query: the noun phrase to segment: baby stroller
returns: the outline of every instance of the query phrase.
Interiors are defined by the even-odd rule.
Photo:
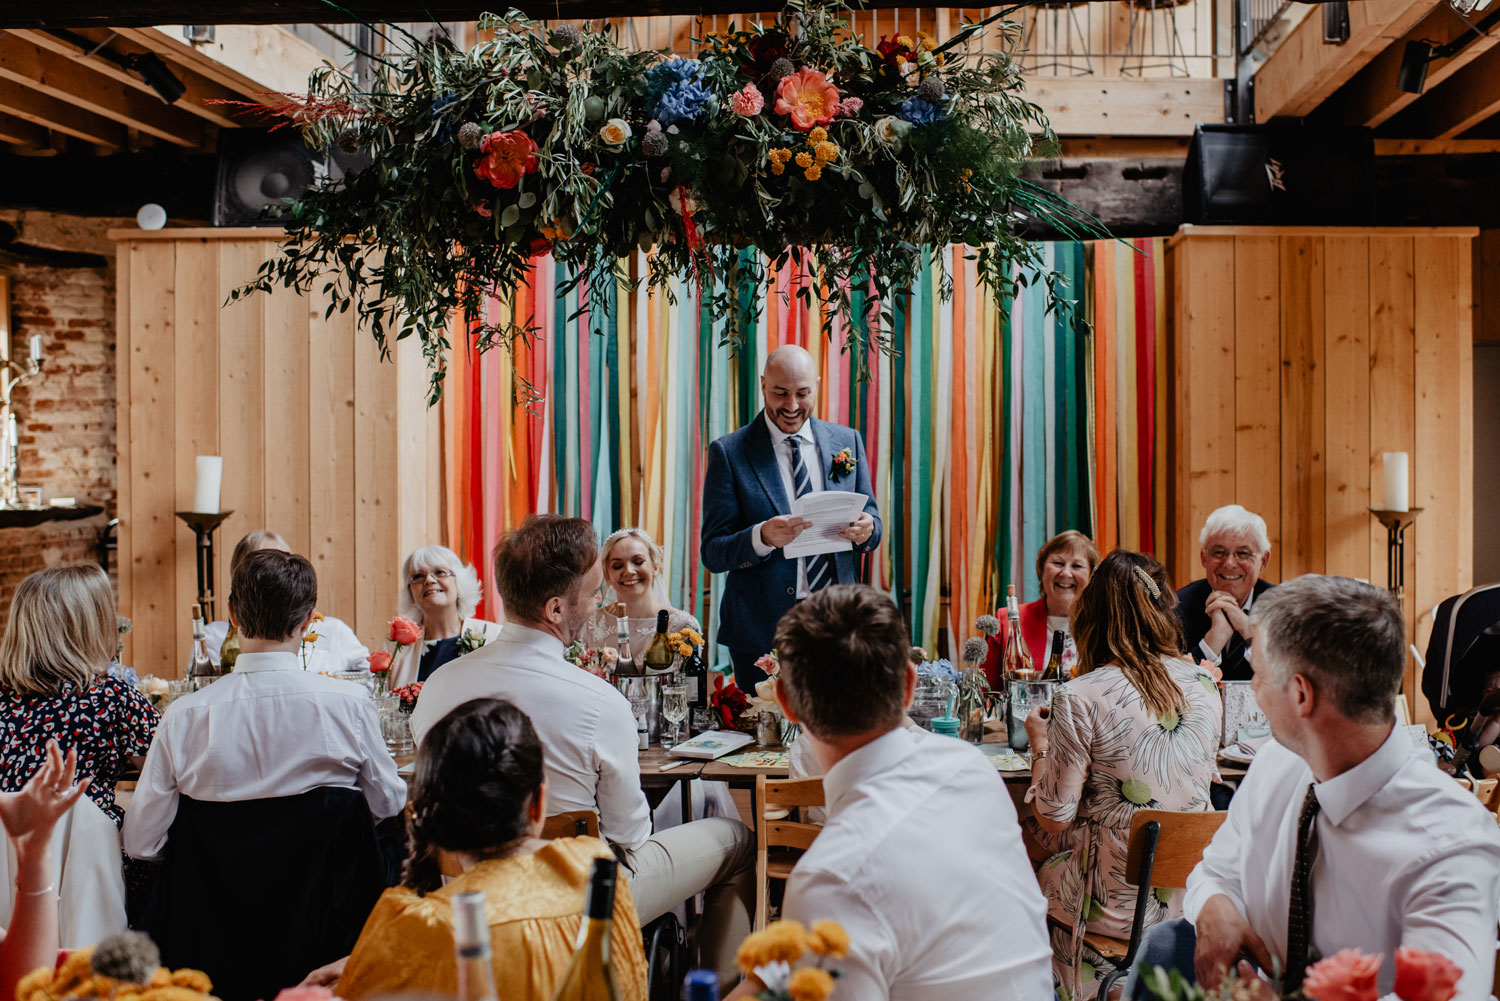
[[[1488,584],[1445,599],[1436,610],[1422,675],[1422,689],[1439,723],[1456,735],[1453,760],[1456,775],[1464,773],[1469,757],[1480,749],[1476,746],[1480,733],[1500,711],[1500,584]]]

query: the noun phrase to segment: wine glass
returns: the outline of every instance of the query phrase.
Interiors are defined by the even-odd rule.
[[[672,735],[671,742],[674,746],[678,741],[678,733],[681,722],[686,718],[688,710],[688,687],[684,684],[672,684],[662,687],[663,700],[662,709],[663,717],[672,724]]]

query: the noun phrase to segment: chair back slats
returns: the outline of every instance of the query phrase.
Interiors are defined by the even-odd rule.
[[[1228,814],[1222,811],[1184,812],[1156,810],[1139,810],[1132,819],[1125,873],[1130,885],[1138,885],[1139,871],[1146,854],[1145,827],[1154,822],[1160,826],[1147,884],[1154,887],[1178,888],[1185,887],[1188,875],[1201,859],[1204,850]]]
[[[805,850],[809,848],[822,829],[820,825],[786,821],[767,821],[767,848],[785,847]]]
[[[822,777],[811,778],[788,780],[766,780],[765,785],[765,799],[762,803],[785,807],[808,807],[826,805]]]
[[[822,828],[818,825],[780,819],[767,820],[767,807],[804,807],[825,805],[822,777],[793,780],[768,780],[763,774],[756,779],[754,803],[756,843],[756,904],[753,928],[763,930],[768,920],[770,893],[769,853],[773,848],[808,849]]]

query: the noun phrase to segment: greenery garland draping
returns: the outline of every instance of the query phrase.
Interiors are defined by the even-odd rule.
[[[315,147],[368,152],[370,166],[316,186],[290,205],[284,252],[263,264],[255,280],[231,296],[283,286],[330,295],[330,311],[353,309],[384,351],[390,337],[418,336],[432,369],[431,400],[440,398],[454,312],[467,339],[480,349],[534,335],[533,316],[514,312],[504,325],[489,321],[484,304],[494,295],[514,296],[537,253],[551,253],[575,285],[618,280],[618,260],[649,248],[648,284],[671,295],[675,281],[689,281],[731,347],[759,320],[761,301],[742,290],[764,286],[770,265],[784,269],[799,246],[819,249],[819,268],[793,294],[840,317],[860,377],[868,377],[870,347],[891,351],[896,304],[931,265],[938,267],[938,293],[952,296],[948,246],[962,245],[996,304],[1014,296],[1022,279],[1044,286],[1048,308],[1074,316],[1065,281],[1015,229],[1028,219],[1075,236],[1100,235],[1096,224],[1062,199],[1020,177],[1024,158],[1056,146],[1042,108],[1026,100],[1013,50],[1018,26],[1002,25],[1002,51],[971,60],[921,33],[863,44],[840,0],[793,0],[776,21],[708,36],[694,59],[621,49],[610,30],[564,24],[549,32],[514,10],[480,22],[490,39],[465,52],[439,40],[372,58],[373,75],[364,87],[332,68],[313,75],[308,92],[279,107]]]

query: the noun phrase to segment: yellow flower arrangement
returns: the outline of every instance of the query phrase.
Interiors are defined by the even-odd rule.
[[[836,143],[826,140],[814,144],[814,150],[817,160],[824,162],[832,162],[838,158],[840,150]]]
[[[792,962],[800,958],[807,948],[807,932],[800,922],[783,920],[771,923],[762,931],[753,933],[743,941],[735,959],[743,972],[751,972],[757,967],[774,962]]]
[[[796,154],[793,160],[799,168],[809,168],[813,165],[814,161],[812,154],[804,151]]]
[[[838,922],[825,919],[816,922],[811,926],[808,943],[809,949],[819,955],[840,959],[847,956],[850,945],[850,939],[847,933]]]
[[[827,132],[825,128],[819,126],[812,129],[809,133],[807,141],[811,145],[815,145],[824,141],[827,139]]]
[[[830,973],[822,969],[809,967],[798,970],[791,976],[788,987],[788,992],[794,1001],[825,1001],[832,994],[834,987],[834,979]]]
[[[786,163],[791,160],[793,154],[791,150],[785,147],[770,150],[768,154],[771,164],[771,170],[773,174],[779,175],[784,171]]]
[[[849,936],[836,921],[822,920],[815,923],[810,931],[796,921],[778,921],[747,937],[741,945],[736,958],[739,967],[762,986],[757,996],[760,1001],[828,1001],[834,990],[838,973],[825,967],[826,959],[846,957],[850,943]],[[815,964],[795,970],[791,967],[809,951],[819,957]]]
[[[168,970],[158,966],[144,984],[98,974],[93,967],[94,946],[73,951],[58,969],[42,967],[24,976],[17,986],[16,1001],[62,1001],[66,999],[90,998],[105,1001],[210,1001],[212,986],[210,978],[204,972],[192,969]]]
[[[804,172],[804,177],[809,181],[816,181],[820,179],[821,175],[821,164],[807,168]]]

